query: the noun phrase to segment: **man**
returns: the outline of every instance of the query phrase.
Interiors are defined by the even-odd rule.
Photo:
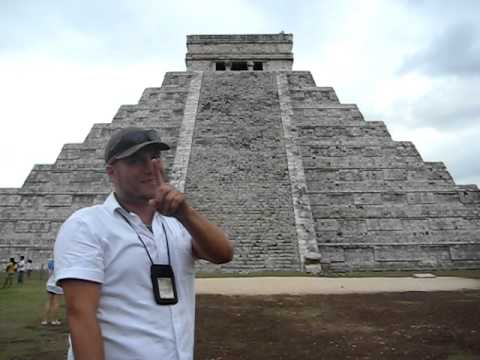
[[[27,274],[27,278],[30,279],[31,277],[32,272],[33,268],[33,263],[31,259],[28,259],[26,265]]]
[[[180,360],[193,358],[195,302],[194,283],[194,260],[200,258],[219,264],[233,259],[233,245],[223,232],[190,206],[184,195],[166,181],[160,152],[170,148],[160,140],[156,131],[137,128],[126,128],[113,134],[105,148],[106,171],[111,180],[114,190],[103,204],[77,211],[62,225],[55,244],[55,279],[63,287],[71,336],[69,359],[84,360],[109,359]]]
[[[24,274],[25,270],[25,260],[24,256],[20,256],[20,259],[17,266],[17,284],[22,285],[23,285]]]
[[[13,283],[13,281],[14,275],[17,269],[17,266],[14,258],[10,258],[9,262],[6,267],[5,272],[6,270],[7,275],[3,284],[2,288],[9,287],[11,287]]]

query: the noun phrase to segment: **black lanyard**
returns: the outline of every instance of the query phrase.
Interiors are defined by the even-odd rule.
[[[154,265],[154,263],[148,250],[144,242],[139,234],[135,228],[127,218],[119,211],[119,215],[127,222],[134,231],[145,249],[152,265]],[[168,239],[164,224],[162,223],[162,228],[165,236],[167,251],[168,261],[168,265],[172,264],[171,263],[169,247]],[[152,225],[152,229],[154,229],[153,228],[153,224]],[[154,231],[152,230],[152,235]]]

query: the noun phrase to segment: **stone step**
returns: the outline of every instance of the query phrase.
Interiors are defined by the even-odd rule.
[[[423,167],[423,163],[420,158],[413,156],[394,157],[386,155],[387,156],[371,157],[371,158],[359,156],[341,157],[327,157],[303,158],[304,169],[307,171],[311,169],[321,169],[325,170],[334,169],[359,169],[360,167],[363,169],[384,169],[388,166],[389,169],[411,168],[419,168]],[[385,163],[385,159],[389,161],[389,163]]]
[[[410,218],[402,217],[396,218],[386,217],[364,218],[344,218],[340,217],[336,219],[330,218],[315,218],[315,222],[316,230],[322,233],[326,231],[338,232],[337,236],[343,236],[347,234],[354,236],[359,236],[374,231],[395,231],[401,233],[419,232],[417,231],[427,232],[430,230],[442,231],[447,230],[466,230],[477,231],[477,236],[479,236],[478,231],[480,227],[480,221],[477,219],[472,219],[461,217],[445,217],[423,218]],[[323,237],[322,234],[317,233],[317,238]]]
[[[0,219],[3,224],[6,220],[13,221],[24,221],[28,222],[35,221],[47,221],[62,222],[71,215],[71,213],[77,208],[69,207],[43,207],[36,209],[4,207],[0,207]]]
[[[457,185],[456,187],[456,191],[458,195],[459,199],[463,204],[476,207],[480,205],[480,192],[477,186],[478,185],[473,184],[471,185]]]
[[[454,182],[453,178],[448,171],[447,168],[443,162],[424,162],[425,165],[429,174],[428,178],[434,180],[444,180],[454,184]]]
[[[466,242],[457,242],[449,241],[440,243],[402,243],[396,244],[388,243],[384,244],[376,242],[362,244],[346,243],[319,244],[319,251],[322,255],[322,260],[325,270],[339,271],[364,270],[374,269],[379,270],[400,270],[415,269],[454,268],[474,268],[480,259],[480,245]]]
[[[293,103],[294,108],[300,104],[329,104],[331,103],[338,104],[339,102],[337,95],[332,87],[306,87],[297,89],[289,88],[289,95]]]
[[[128,105],[121,105],[114,118],[114,121],[120,119],[118,118],[124,119],[128,118],[132,119],[140,117],[147,117],[151,116],[166,117],[171,116],[172,110],[173,112],[172,106],[159,106],[158,104],[153,106],[144,104],[130,104]]]
[[[389,141],[388,143],[374,144],[372,145],[361,141],[361,138],[356,142],[327,144],[321,143],[311,145],[303,144],[299,144],[299,147],[303,156],[308,157],[320,156],[325,157],[343,157],[355,155],[362,155],[366,157],[377,157],[382,155],[403,156],[411,156],[420,157],[420,155],[412,142],[400,141]]]
[[[114,132],[128,126],[133,126],[144,127],[157,130],[160,134],[163,140],[167,140],[164,138],[171,138],[170,143],[175,143],[181,123],[181,118],[170,118],[170,121],[161,121],[157,119],[150,121],[123,123],[120,125],[119,123],[103,124],[95,124],[86,138],[82,149],[87,149],[98,148],[100,144],[102,149],[109,138]],[[71,149],[71,147],[67,147],[66,150]]]
[[[309,71],[293,71],[287,73],[287,77],[289,88],[296,88],[315,87],[316,85],[312,75]]]
[[[27,178],[21,192],[32,192],[67,193],[71,191],[75,193],[104,193],[109,192],[111,187],[109,179],[105,171],[105,166],[103,163],[101,168],[85,168],[77,167],[76,164],[69,163],[65,166],[50,165],[39,167],[36,165]],[[170,155],[167,159],[171,163],[173,155]],[[166,175],[169,176],[169,169]],[[84,165],[90,166],[88,163]]]
[[[441,204],[437,203],[429,204],[411,204],[405,203],[373,205],[333,205],[317,204],[311,201],[312,216],[316,219],[336,219],[343,218],[347,219],[364,218],[411,218],[427,220],[430,218],[449,217],[467,217],[472,215],[472,211],[460,203],[453,205],[447,203]]]
[[[293,110],[295,114],[295,124],[299,126],[313,126],[317,125],[328,126],[341,126],[345,124],[347,126],[358,126],[358,123],[365,121],[362,114],[359,110],[349,106],[342,107],[334,106],[316,107],[315,108],[309,107],[304,107],[296,106]]]
[[[388,191],[397,192],[402,192],[415,190],[422,191],[445,191],[452,190],[454,186],[443,181],[407,181],[403,182],[383,181],[346,182],[339,182],[327,183],[317,180],[307,182],[308,191],[317,192],[317,191],[336,192],[359,192],[363,191],[368,192],[384,192]]]
[[[432,181],[454,185],[453,180],[448,173],[440,172],[436,169],[414,168],[390,168],[368,169],[364,168],[354,169],[328,169],[320,168],[304,168],[306,181],[320,181],[340,183],[351,183],[371,181],[377,182],[386,181],[390,181],[394,183],[402,181]],[[383,160],[394,162],[398,157],[392,158],[384,155]],[[388,166],[386,162],[384,166]]]
[[[187,72],[166,72],[162,83],[162,87],[169,88],[167,87],[173,86],[176,88],[187,88],[190,84],[191,80],[194,75],[194,72],[190,72],[186,71]]]
[[[178,88],[174,86],[171,86],[163,88],[149,88],[145,89],[139,101],[139,105],[156,105],[163,106],[166,104],[178,106],[179,105],[184,105],[188,91],[188,87],[184,88]]]
[[[340,122],[338,125],[334,126],[328,124],[324,125],[317,123],[309,125],[301,125],[297,126],[297,136],[298,142],[307,145],[319,145],[338,142],[342,142],[346,140],[356,140],[359,138],[384,141],[391,140],[391,137],[384,123],[382,122],[358,122],[357,126],[343,126]]]
[[[16,197],[5,198],[5,195],[0,195],[0,200],[8,200],[0,202],[0,208],[7,207],[13,207],[17,206],[31,208],[51,208],[77,206],[89,206],[103,201],[106,197],[108,193],[101,193],[97,192],[93,193],[60,193],[56,192],[52,193],[29,192],[23,192],[21,193],[14,196]]]
[[[329,113],[329,110],[336,110],[346,112],[359,112],[359,107],[355,104],[333,103],[305,103],[299,102],[297,106],[293,106],[293,109],[303,113],[304,116],[311,117],[319,115],[320,116],[324,115]]]
[[[113,125],[118,123],[124,126],[128,126],[127,123],[134,122],[140,122],[154,118],[161,120],[168,119],[174,117],[182,117],[184,110],[182,104],[176,103],[171,101],[169,102],[164,102],[160,105],[147,105],[143,104],[135,105],[122,105],[117,112],[113,119]]]
[[[16,188],[0,188],[0,206],[16,206],[20,203],[21,199],[21,195],[18,193],[20,189]]]
[[[422,191],[417,188],[409,192],[376,191],[374,192],[329,192],[325,191],[317,192],[308,191],[309,198],[312,205],[325,205],[329,206],[340,205],[396,205],[435,204],[445,204],[456,208],[460,203],[464,206],[466,205],[461,202],[459,194],[455,190],[443,191]]]

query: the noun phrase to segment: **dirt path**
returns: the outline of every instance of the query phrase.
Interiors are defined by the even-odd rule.
[[[196,360],[416,360],[480,360],[480,290],[467,291],[416,292],[390,292],[374,294],[314,295],[293,296],[289,295],[233,296],[211,295],[200,295],[197,300]]]
[[[443,291],[480,290],[480,280],[455,277],[417,278],[410,277],[366,278],[284,277],[248,277],[244,278],[205,278],[196,279],[197,294],[244,295],[268,295],[287,294],[291,295],[308,294],[340,294],[394,292],[421,291]]]

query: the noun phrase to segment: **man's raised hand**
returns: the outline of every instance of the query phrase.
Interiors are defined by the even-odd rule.
[[[149,200],[149,205],[153,207],[163,215],[170,216],[175,216],[179,215],[179,211],[186,206],[186,202],[185,195],[177,190],[170,184],[166,180],[163,164],[161,159],[153,159],[152,162],[153,168],[153,172],[157,188],[155,194],[154,198]]]

